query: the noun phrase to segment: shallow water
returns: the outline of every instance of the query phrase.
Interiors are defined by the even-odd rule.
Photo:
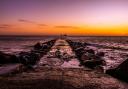
[[[12,36],[14,37],[0,37],[0,51],[7,53],[17,54],[22,51],[30,51],[31,50],[33,45],[40,41],[43,42],[47,41],[54,38],[50,37],[18,37]]]
[[[74,41],[80,42],[84,42],[92,44],[101,45],[108,47],[108,48],[106,48],[91,46],[86,46],[89,48],[95,50],[96,54],[98,52],[104,52],[105,54],[104,60],[106,61],[107,65],[106,64],[105,69],[115,68],[116,67],[124,61],[124,60],[128,58],[128,41],[128,37],[70,37],[68,38]],[[119,49],[119,50],[109,48],[110,47],[118,47],[123,49],[127,49],[127,50],[123,50]]]

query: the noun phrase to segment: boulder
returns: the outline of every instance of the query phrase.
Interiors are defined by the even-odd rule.
[[[95,59],[95,51],[92,49],[88,49],[84,48],[84,51],[81,57],[81,61],[82,59],[83,61]]]
[[[61,53],[59,49],[58,48],[55,52],[55,56],[58,58],[61,58],[62,54],[61,56]]]
[[[95,55],[102,57],[106,56],[105,55],[105,53],[103,52],[99,52]]]
[[[91,60],[90,59],[90,58],[86,53],[81,56],[81,61]]]
[[[86,60],[83,64],[88,67],[93,69],[98,66],[101,66],[102,65],[104,61],[102,60]]]
[[[90,68],[94,68],[98,66],[102,66],[107,64],[106,63],[102,57],[103,55],[104,54],[100,53],[97,55],[95,55],[93,50],[89,50],[89,51],[86,52],[88,53],[83,54],[81,58],[82,61],[84,65]]]
[[[19,54],[19,58],[21,63],[25,65],[27,65],[28,64],[29,54],[28,52],[22,52],[20,53]]]
[[[83,53],[82,57],[81,55],[81,60],[91,60],[96,59],[96,55],[91,53],[85,52],[87,53]]]
[[[116,68],[107,70],[106,73],[111,75],[120,79],[128,82],[128,59],[127,59]]]
[[[21,52],[19,55],[20,62],[25,65],[34,65],[40,58],[40,57],[39,53],[29,52],[31,53],[27,52]]]
[[[34,45],[34,49],[38,50],[42,48],[41,43],[39,42]]]
[[[41,56],[37,53],[31,52],[29,55],[29,64],[33,65],[36,64],[37,61],[39,61],[40,57]]]
[[[50,46],[47,44],[43,44],[41,49],[47,51]]]
[[[79,60],[80,58],[81,60],[81,56],[86,52],[83,47],[78,47],[80,48],[75,49],[75,52]]]
[[[95,54],[95,51],[92,49],[87,49],[86,52],[93,54]]]
[[[19,61],[16,55],[10,54],[6,54],[2,52],[0,52],[0,64],[13,63],[18,63]]]

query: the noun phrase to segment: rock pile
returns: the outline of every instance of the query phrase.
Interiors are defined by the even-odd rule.
[[[15,63],[21,63],[27,66],[33,65],[37,63],[36,62],[40,60],[40,58],[48,52],[55,42],[57,40],[53,40],[43,43],[39,43],[38,41],[38,43],[34,45],[34,49],[29,52],[22,52],[17,55],[7,54],[6,54],[2,52],[0,52],[0,56],[1,60],[0,58],[0,64]]]
[[[72,40],[67,40],[67,41],[75,52],[78,58],[82,65],[86,66],[93,69],[97,67],[101,67],[106,64],[104,58],[103,60],[104,54],[104,52],[102,52],[96,53],[93,49],[89,49],[85,47],[89,44],[85,43],[77,42],[70,41]]]

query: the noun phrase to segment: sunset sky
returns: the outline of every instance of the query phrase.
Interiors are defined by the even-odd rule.
[[[57,35],[61,34],[74,35],[111,35],[115,36],[117,35],[124,36],[128,36],[128,0],[0,0],[0,35]]]

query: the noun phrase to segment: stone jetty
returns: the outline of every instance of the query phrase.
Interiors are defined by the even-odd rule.
[[[30,66],[34,69],[33,70],[21,71],[23,72],[19,73],[9,76],[0,76],[0,89],[128,89],[128,84],[124,82],[112,77],[107,74],[105,74],[101,71],[95,70],[96,65],[97,66],[104,65],[102,58],[99,60],[94,62],[92,61],[88,62],[94,64],[92,67],[91,65],[91,67],[86,64],[86,62],[91,59],[91,60],[100,56],[104,56],[104,53],[100,53],[96,54],[95,53],[94,51],[89,49],[87,50],[86,50],[82,47],[86,44],[80,43],[75,43],[70,40],[60,39],[56,39],[58,40],[53,40],[45,44],[38,43],[34,46],[34,50],[31,50],[32,53],[34,53],[38,54],[39,58],[38,61],[34,62],[25,61],[24,63],[21,63],[25,66],[32,65]],[[32,61],[33,57],[33,56],[29,55],[24,57],[25,53],[22,57],[29,60],[31,59]],[[84,62],[84,58],[87,59],[87,61],[85,61]],[[93,57],[93,58],[89,56],[90,55],[94,56]],[[87,54],[89,55],[84,55],[83,57],[83,54]],[[100,64],[99,62],[100,60]]]
[[[62,68],[66,67],[70,68],[68,67],[73,68],[80,68],[79,64],[80,65],[79,61],[76,57],[74,51],[73,53],[72,49],[66,41],[61,39],[58,39],[55,43],[53,47],[51,49],[47,54],[48,55],[43,56],[40,60],[38,65],[41,66],[57,67],[62,67]]]

